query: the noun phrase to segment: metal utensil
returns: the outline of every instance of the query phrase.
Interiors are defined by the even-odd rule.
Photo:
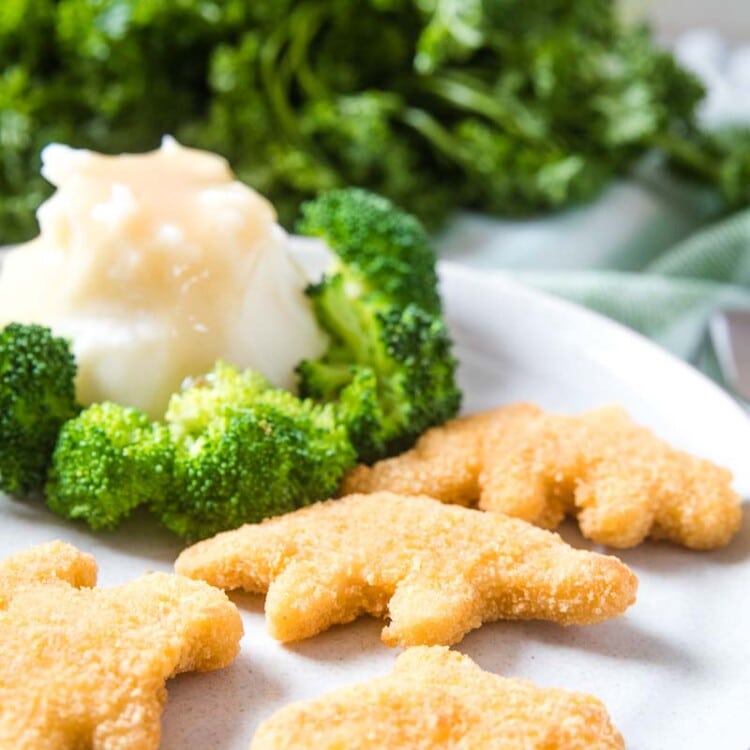
[[[750,405],[750,309],[729,309],[715,313],[709,322],[709,336],[726,385],[742,400]]]

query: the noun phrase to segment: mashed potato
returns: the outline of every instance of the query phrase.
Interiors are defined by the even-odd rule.
[[[263,197],[235,179],[224,159],[215,155],[182,147],[171,138],[165,138],[160,149],[146,154],[107,156],[54,144],[43,151],[43,174],[58,190],[39,210],[40,236],[8,253],[0,277],[0,326],[12,321],[42,323],[72,340],[79,365],[78,396],[83,404],[107,400],[138,407],[155,417],[162,415],[169,397],[187,376],[202,374],[220,357],[238,366],[255,368],[280,387],[293,387],[293,368],[302,359],[320,354],[326,343],[303,292],[306,279],[289,254],[288,238],[276,221],[274,209]]]

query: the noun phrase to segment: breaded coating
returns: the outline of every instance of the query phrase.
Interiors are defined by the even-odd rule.
[[[61,541],[52,541],[17,553],[0,561],[0,605],[16,590],[25,586],[46,583],[66,582],[76,588],[91,588],[96,584],[97,574],[97,566],[94,558]]]
[[[741,526],[741,499],[731,486],[732,473],[706,460],[673,449],[647,429],[634,423],[620,407],[604,407],[573,416],[546,413],[531,405],[520,404],[452,422],[426,433],[411,451],[368,467],[358,466],[344,479],[343,493],[385,490],[428,494],[444,502],[465,505],[477,504],[480,509],[505,513],[546,528],[555,528],[567,514],[576,516],[583,534],[596,542],[620,548],[634,547],[647,537],[662,538],[695,549],[711,549],[726,545]]]
[[[526,681],[506,678],[483,671],[470,658],[442,647],[416,647],[403,652],[389,675],[330,693],[317,699],[292,704],[280,710],[258,728],[250,750],[379,750],[384,747],[390,750],[616,750],[624,748],[623,739],[612,723],[603,704],[593,696],[556,689],[541,689]]]
[[[253,592],[267,592],[265,608],[268,631],[281,642],[308,638],[338,623],[347,623],[365,613],[391,620],[381,634],[387,645],[447,645],[460,641],[466,633],[485,622],[500,619],[543,619],[565,624],[595,623],[620,614],[634,602],[638,579],[618,559],[571,548],[556,535],[516,519],[443,504],[426,497],[406,497],[384,492],[323,502],[286,515],[218,535],[184,550],[174,566],[179,573],[227,589],[241,588]]]
[[[205,584],[174,575],[154,573],[124,585],[107,589],[92,588],[96,581],[96,565],[93,558],[60,541],[31,548],[0,562],[0,750],[156,750],[160,740],[160,718],[166,698],[165,680],[178,672],[211,670],[227,666],[238,653],[242,629],[240,614],[224,593]]]
[[[462,505],[476,504],[479,491],[479,475],[482,469],[482,439],[489,428],[512,419],[524,419],[535,415],[541,411],[529,403],[511,406],[458,418],[425,432],[411,450],[398,456],[378,462],[372,467],[360,465],[351,470],[344,479],[341,490],[342,495],[373,492],[384,490],[404,495],[426,495],[445,502]]]

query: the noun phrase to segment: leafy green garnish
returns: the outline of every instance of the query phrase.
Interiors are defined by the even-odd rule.
[[[461,205],[504,215],[522,215],[588,200],[647,150],[661,148],[680,169],[717,188],[731,205],[748,203],[748,129],[728,137],[701,133],[693,117],[704,92],[698,81],[655,45],[647,29],[625,25],[609,0],[179,0],[3,0],[0,21],[0,242],[16,241],[34,234],[33,210],[50,190],[38,174],[40,148],[52,139],[109,152],[155,148],[163,132],[173,133],[186,143],[219,151],[229,157],[239,176],[269,196],[288,224],[302,200],[328,189],[354,184],[381,193],[433,225]]]

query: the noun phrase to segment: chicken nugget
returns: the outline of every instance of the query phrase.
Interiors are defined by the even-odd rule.
[[[0,749],[5,750],[121,750],[155,750],[160,744],[160,716],[166,699],[165,680],[178,672],[212,670],[227,666],[237,654],[243,629],[238,611],[221,590],[179,576],[154,573],[121,586],[107,589],[94,588],[96,577],[95,559],[59,541],[40,545],[0,561]]]
[[[477,505],[480,509],[501,512],[553,530],[567,514],[576,516],[583,534],[594,541],[620,548],[634,547],[648,537],[665,539],[697,550],[726,546],[741,524],[741,500],[731,487],[732,473],[714,464],[673,448],[645,428],[635,424],[621,408],[612,406],[595,409],[576,416],[550,414],[524,404],[484,413],[459,423],[459,419],[426,433],[411,451],[368,467],[356,467],[344,480],[343,488],[346,492],[402,489],[407,484],[411,492],[428,494],[444,502]],[[466,473],[472,477],[474,484],[465,479]]]
[[[635,601],[637,577],[618,559],[571,548],[557,535],[513,518],[444,504],[426,497],[407,497],[385,492],[322,502],[286,515],[215,536],[183,551],[174,566],[179,573],[227,589],[241,588],[251,592],[267,593],[265,612],[270,635],[284,642],[308,638],[336,624],[349,622],[365,613],[390,619],[381,636],[387,645],[447,645],[460,641],[464,635],[484,622],[501,619],[545,619],[564,624],[595,623],[620,614]]]
[[[395,750],[616,750],[624,748],[623,739],[612,723],[603,704],[593,696],[556,689],[540,689],[527,681],[506,678],[483,671],[470,658],[442,647],[413,647],[400,655],[391,674],[361,684],[338,690],[316,699],[292,704],[277,712],[258,728],[250,750],[340,750],[374,750],[384,748]]]
[[[512,420],[529,418],[541,413],[537,407],[525,403],[458,418],[427,431],[421,436],[412,449],[398,456],[378,462],[373,466],[360,465],[352,469],[345,477],[341,489],[341,495],[373,492],[384,490],[404,495],[426,495],[448,503],[463,505],[475,504],[479,494],[479,479],[482,468],[482,440],[487,430],[500,424],[508,425]]]

